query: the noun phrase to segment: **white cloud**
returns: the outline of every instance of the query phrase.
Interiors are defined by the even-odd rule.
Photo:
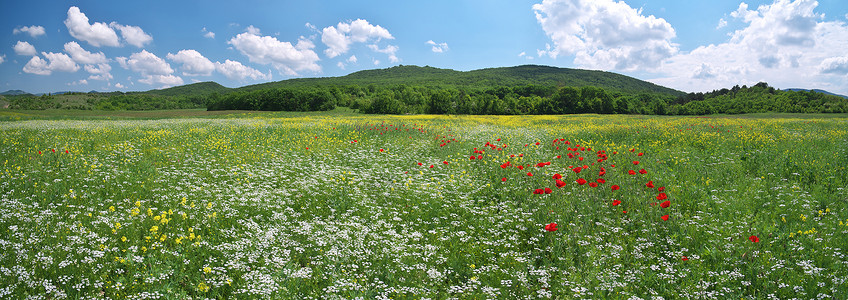
[[[721,18],[718,23],[716,29],[720,29],[727,26],[728,25],[727,21],[723,18]]]
[[[0,55],[0,63],[1,65],[4,61],[5,63],[5,55]]]
[[[239,34],[227,42],[232,45],[252,62],[262,64],[270,64],[280,71],[288,75],[297,75],[297,71],[301,71],[305,70],[319,72],[322,68],[316,63],[319,59],[318,56],[312,49],[316,46],[310,41],[302,37],[295,46],[288,42],[282,42],[271,36],[258,36],[259,30],[251,25],[246,32]]]
[[[79,66],[75,63],[73,59],[64,53],[42,52],[41,54],[47,59],[45,60],[38,56],[35,56],[24,66],[23,71],[27,73],[42,75],[50,75],[53,71],[72,72],[79,70]]]
[[[215,33],[210,31],[208,31],[206,27],[203,27],[202,32],[204,32],[204,37],[214,39],[215,37]]]
[[[77,43],[72,41],[65,44],[64,47],[65,52],[71,55],[71,56],[77,63],[84,64],[103,64],[109,61],[108,60],[103,52],[93,53],[85,50]]]
[[[31,37],[35,38],[46,33],[44,27],[40,26],[36,26],[35,25],[31,26],[24,26],[13,29],[13,34],[26,33],[30,35]]]
[[[236,61],[227,60],[223,63],[217,62],[215,64],[215,69],[229,79],[234,80],[244,81],[248,77],[254,80],[264,79],[265,80],[270,80],[271,76],[270,72],[266,75],[257,70],[244,65]]]
[[[358,60],[356,56],[355,55],[351,55],[346,61],[350,63],[356,63]]]
[[[38,53],[37,52],[34,46],[33,46],[27,42],[23,41],[18,41],[13,47],[14,50],[17,55],[34,56]]]
[[[517,55],[520,57],[523,57],[529,60],[535,59],[534,58],[534,57],[526,55],[526,52],[523,51]]]
[[[97,65],[84,65],[84,69],[91,74],[88,79],[97,80],[111,80],[113,77],[110,72],[112,67],[106,63],[102,63]]]
[[[373,64],[376,66],[380,64],[380,60],[374,59],[372,59]]]
[[[261,35],[261,34],[260,30],[252,25],[250,25],[244,30],[248,33],[255,35]]]
[[[173,70],[168,63],[164,60],[149,52],[142,50],[142,51],[131,55],[128,59],[122,57],[116,58],[116,59],[122,67],[126,68],[139,73],[144,76],[153,75],[168,75],[173,73]]]
[[[116,83],[115,86],[115,87],[121,89],[126,87],[120,83]]]
[[[429,40],[425,43],[432,46],[432,52],[437,53],[441,53],[445,52],[449,50],[448,44],[446,43],[437,43],[432,40]]]
[[[344,70],[345,69],[345,65],[344,63],[340,61],[340,62],[337,63],[337,65],[340,69]]]
[[[88,85],[88,81],[86,79],[82,79],[80,80],[68,83],[69,86],[82,85]]]
[[[589,68],[627,70],[652,69],[658,67],[663,60],[675,54],[678,50],[678,46],[670,41],[677,35],[670,24],[661,18],[642,15],[641,10],[636,10],[625,3],[612,0],[545,0],[540,4],[533,5],[536,17],[542,28],[554,43],[554,49],[539,52],[555,58],[561,54],[575,55],[574,64]]]
[[[848,75],[848,56],[842,56],[840,57],[833,57],[823,60],[819,67],[820,72],[827,74],[844,75]]]
[[[182,64],[182,74],[186,76],[210,76],[215,69],[215,64],[195,50],[187,49],[189,50],[182,50],[175,54],[168,53],[166,57],[171,60]]]
[[[370,41],[378,42],[382,39],[395,39],[385,28],[378,25],[372,25],[367,21],[362,19],[358,19],[349,23],[341,22],[334,26],[327,27],[322,30],[322,42],[329,47],[324,52],[329,58],[333,58],[339,55],[347,53],[352,43],[362,43]]]
[[[71,6],[67,13],[67,18],[64,22],[71,36],[79,40],[84,41],[95,47],[106,46],[110,46],[115,47],[120,46],[120,42],[116,33],[107,23],[97,22],[93,24],[89,24],[89,19],[77,6]]]
[[[398,62],[399,60],[396,55],[395,53],[400,49],[396,46],[392,45],[387,45],[386,48],[381,49],[375,44],[368,45],[368,47],[372,50],[376,52],[387,54],[390,61],[394,63]]]
[[[185,82],[180,77],[172,75],[147,75],[137,81],[150,85],[158,84],[162,84],[161,88],[165,88],[173,86],[181,85]]]
[[[150,43],[153,39],[150,35],[146,33],[138,26],[122,25],[115,22],[111,22],[110,26],[120,31],[121,35],[128,44],[141,48],[146,44]]]
[[[659,84],[686,91],[704,91],[764,81],[775,87],[784,88],[794,87],[819,88],[840,93],[848,93],[848,60],[843,49],[848,49],[848,25],[841,21],[823,22],[823,15],[814,11],[818,4],[815,0],[777,0],[769,5],[761,5],[755,10],[748,10],[747,4],[743,3],[730,15],[747,23],[747,27],[732,32],[728,41],[715,45],[701,46],[687,53],[680,53],[664,62],[661,77],[651,81]]]

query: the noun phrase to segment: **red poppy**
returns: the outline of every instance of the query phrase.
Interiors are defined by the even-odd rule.
[[[424,164],[420,162],[417,163],[418,166],[422,166]]]
[[[613,185],[612,187],[611,185],[611,190],[616,191],[614,190],[618,190],[621,188],[617,185]]]
[[[596,187],[599,185],[595,182],[590,182],[589,185],[591,187]]]
[[[482,159],[482,155],[478,155],[477,159],[480,160],[478,159]]]
[[[503,183],[504,182],[508,180],[506,179],[508,178],[504,177],[501,179]]]
[[[499,138],[497,139],[495,140],[497,141],[501,141],[501,139]]]
[[[658,200],[663,200],[667,199],[667,195],[665,193],[661,193],[655,198]]]
[[[659,187],[658,190],[659,192],[663,192],[665,189],[665,187]]]
[[[530,171],[529,173],[528,171],[527,176],[533,176],[533,175]]]
[[[650,181],[646,184],[644,185],[649,188],[654,188],[654,186],[653,181]]]
[[[449,163],[450,162],[444,161],[443,160],[443,164],[448,165]]]
[[[552,178],[556,180],[562,179],[562,175],[561,175],[558,173],[556,173]]]
[[[557,225],[556,223],[551,223],[547,225],[544,228],[546,231],[551,232],[558,230]]]
[[[620,200],[613,200],[612,205],[614,206],[616,206],[622,203],[621,202]]]
[[[543,162],[539,162],[541,163],[537,163],[536,167],[543,167],[547,165]]]
[[[545,194],[550,194],[552,193],[552,189],[548,188],[545,188],[544,190]]]
[[[429,168],[434,168],[434,165],[430,165]]]
[[[581,167],[575,167],[573,170],[573,172],[578,173],[579,173],[583,170],[582,169]]]
[[[638,165],[639,163],[639,161],[634,161],[632,162],[634,165]]]
[[[643,152],[642,154],[641,152],[636,155],[638,156],[643,156]]]
[[[664,221],[667,221],[669,219],[669,215],[665,215],[660,218]]]
[[[559,188],[561,188],[565,186],[566,184],[565,182],[559,179],[557,179],[556,182],[556,186]]]
[[[523,170],[524,168],[524,166],[520,165],[516,167],[520,170]]]
[[[65,153],[68,154],[70,152],[67,150],[65,150]]]
[[[682,259],[683,261],[687,261],[690,259],[688,257],[684,255],[683,257],[682,255]]]
[[[585,179],[581,178],[577,179],[576,182],[580,185],[582,185],[586,184],[587,181]]]
[[[759,238],[755,235],[753,235],[749,237],[749,240],[752,242],[757,243],[759,242]]]
[[[55,149],[51,149],[51,150],[54,154],[56,152]]]
[[[630,175],[634,175],[637,173],[633,170],[629,170],[628,173]]]
[[[540,142],[536,142],[535,145],[540,145]]]
[[[535,189],[533,192],[533,194],[543,194],[544,192],[544,190],[542,189]]]
[[[469,157],[469,160],[473,160],[477,158],[476,157],[472,155],[472,156]]]
[[[42,152],[40,151],[38,151],[38,154],[42,154]]]
[[[380,150],[379,148],[379,152],[384,152],[384,149],[381,148]]]
[[[596,181],[601,184],[606,183],[605,179],[601,178],[598,178]]]
[[[670,200],[669,202],[668,200],[663,202],[659,205],[663,208],[668,208],[670,205]]]
[[[642,169],[638,172],[641,174],[645,174],[648,172],[644,169]]]

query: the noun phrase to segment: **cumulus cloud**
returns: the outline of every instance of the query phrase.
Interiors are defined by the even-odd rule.
[[[84,41],[95,47],[106,46],[117,47],[121,46],[120,40],[116,31],[117,29],[125,41],[129,44],[140,48],[152,41],[152,36],[144,32],[140,27],[136,26],[122,25],[115,22],[108,23],[100,22],[89,23],[88,17],[75,6],[71,6],[67,13],[67,18],[64,22],[71,36],[79,40]]]
[[[720,29],[727,26],[728,25],[727,21],[723,18],[721,18],[718,23],[716,29]]]
[[[79,40],[84,41],[95,47],[106,46],[118,47],[120,44],[117,34],[107,23],[97,22],[90,24],[87,16],[76,6],[71,6],[67,13],[67,18],[64,22],[71,36]]]
[[[173,70],[166,61],[151,53],[143,49],[141,52],[133,53],[128,59],[121,57],[116,59],[122,67],[139,73],[144,76],[151,75],[168,75],[173,73]]]
[[[323,28],[321,41],[328,47],[324,52],[329,58],[333,58],[349,51],[351,44],[356,43],[362,43],[370,41],[378,42],[382,39],[395,39],[388,30],[378,25],[372,25],[367,21],[362,19],[358,19],[347,23],[341,22],[334,26]]]
[[[259,30],[251,25],[246,32],[239,34],[228,41],[236,49],[241,53],[248,57],[249,61],[261,64],[269,64],[280,71],[288,75],[297,75],[297,71],[305,71],[303,70],[318,72],[322,68],[316,63],[319,59],[317,54],[312,49],[316,46],[310,41],[302,37],[295,46],[288,42],[281,42],[277,38],[269,36],[261,36]]]
[[[848,56],[842,56],[840,57],[834,57],[828,58],[823,60],[819,66],[820,73],[830,74],[841,75],[848,75]]]
[[[271,76],[270,72],[266,75],[257,70],[244,65],[236,61],[232,61],[228,59],[224,63],[216,62],[215,65],[215,69],[229,79],[233,80],[244,81],[247,77],[256,80],[262,79],[265,80],[270,80],[272,76]]]
[[[121,35],[128,44],[135,46],[140,48],[149,43],[153,40],[152,36],[144,32],[140,27],[136,26],[122,25],[115,22],[111,22],[110,26],[120,31]]]
[[[841,21],[823,22],[823,15],[814,11],[818,4],[815,0],[775,0],[772,4],[762,5],[751,11],[744,2],[730,15],[748,25],[731,33],[728,41],[715,45],[701,46],[687,53],[680,53],[663,62],[661,77],[651,81],[659,84],[687,91],[706,91],[731,86],[765,81],[775,87],[792,87],[819,88],[842,93],[848,92],[848,60],[843,49],[848,49],[848,25]]]
[[[541,3],[532,6],[535,14],[544,31],[554,43],[553,49],[539,52],[554,58],[562,54],[575,55],[574,64],[589,68],[627,70],[650,69],[658,67],[663,60],[677,53],[679,47],[670,41],[676,36],[675,31],[667,21],[652,15],[644,16],[640,10],[636,10],[625,3],[612,0],[545,0]]]
[[[34,56],[37,54],[35,47],[28,43],[29,42],[22,41],[18,41],[13,47],[14,50],[17,55]]]
[[[120,89],[121,88],[125,88],[125,86],[120,83],[116,83],[115,86],[115,87]]]
[[[203,27],[202,32],[204,33],[203,37],[214,39],[215,37],[215,33],[210,31],[208,31],[206,27]]]
[[[168,53],[166,57],[171,60],[182,64],[182,74],[186,76],[210,76],[216,68],[214,64],[208,59],[195,50],[188,49],[186,50],[182,50],[175,54]]]
[[[356,56],[355,55],[351,55],[347,60],[347,62],[352,63],[356,63],[358,60]]]
[[[5,63],[5,55],[0,55],[0,63],[1,65],[4,61]]]
[[[31,37],[35,38],[46,33],[44,27],[40,26],[36,26],[35,25],[31,26],[24,26],[13,29],[13,34],[25,33],[30,35]]]
[[[34,56],[23,68],[23,72],[39,75],[50,75],[53,71],[72,72],[79,70],[79,66],[75,63],[73,59],[64,53],[42,52],[41,54],[47,59],[45,60],[38,56]]]
[[[181,85],[185,82],[180,77],[173,75],[147,75],[137,81],[150,85],[162,84],[161,88],[166,88],[168,87]]]
[[[103,63],[95,65],[84,65],[84,69],[91,74],[88,79],[97,80],[101,80],[105,81],[107,80],[111,80],[113,77],[110,72],[112,67],[106,63]]]
[[[103,52],[93,53],[87,51],[81,47],[77,42],[72,41],[65,44],[64,47],[65,52],[69,54],[77,63],[84,64],[103,64],[109,61],[108,60]]]
[[[437,43],[432,40],[429,40],[425,43],[432,46],[432,52],[437,53],[441,53],[445,52],[449,50],[448,44],[446,43]]]
[[[396,55],[395,53],[397,52],[399,48],[398,47],[393,45],[389,45],[384,48],[380,48],[375,44],[368,45],[368,47],[372,50],[376,52],[387,54],[390,61],[394,63],[398,62],[399,60]]]

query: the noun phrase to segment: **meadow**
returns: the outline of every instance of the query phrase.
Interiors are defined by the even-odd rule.
[[[511,116],[394,116],[321,113],[258,113],[245,115],[111,120],[89,118],[28,120],[11,114],[0,125],[0,298],[37,299],[528,299],[789,299],[847,299],[848,287],[848,117],[759,116],[667,117],[619,115]]]

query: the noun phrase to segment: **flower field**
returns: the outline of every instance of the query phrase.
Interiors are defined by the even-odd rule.
[[[639,299],[847,299],[848,292],[848,118],[697,118],[629,116],[347,116],[269,113],[227,118],[182,118],[159,120],[54,120],[0,121],[0,298],[39,299],[214,299],[219,298],[328,299],[536,299],[540,298]]]

